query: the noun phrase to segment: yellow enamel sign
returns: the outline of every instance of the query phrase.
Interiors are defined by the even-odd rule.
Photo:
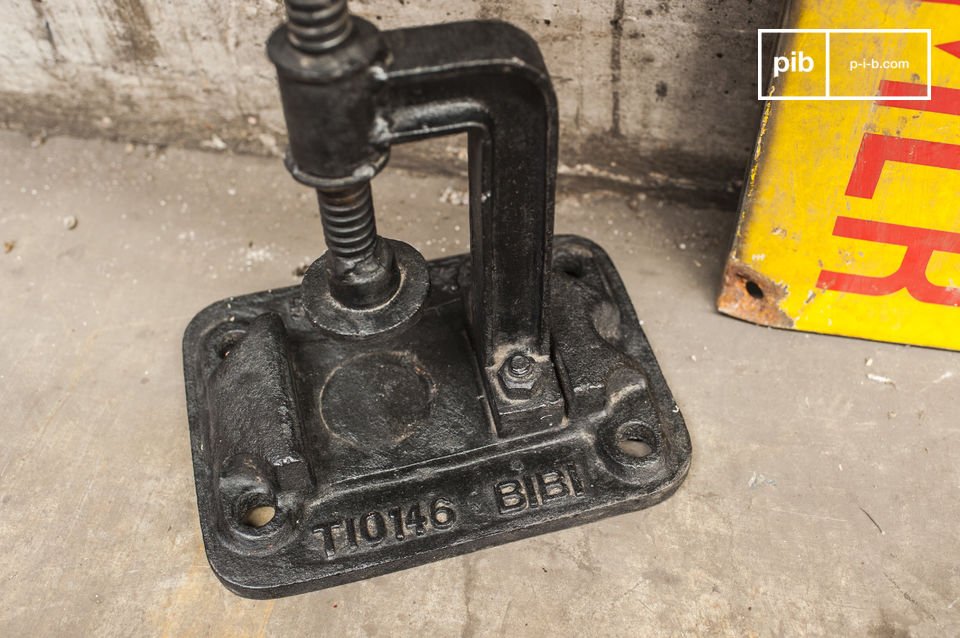
[[[758,74],[770,77],[761,129],[745,188],[734,246],[728,261],[718,307],[725,314],[771,326],[960,350],[960,0],[839,1],[828,3],[803,0],[792,5],[785,30],[758,34],[761,46],[766,37],[779,38],[773,54],[759,60]]]

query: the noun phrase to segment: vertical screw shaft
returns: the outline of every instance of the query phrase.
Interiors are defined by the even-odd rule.
[[[351,308],[371,307],[390,298],[399,287],[400,274],[391,245],[377,235],[371,189],[369,180],[345,187],[317,189],[322,224],[328,251],[324,263],[326,283],[334,299]],[[288,21],[286,27],[287,38],[292,47],[311,57],[336,56],[339,52],[333,50],[350,37],[354,25],[345,0],[285,0]]]
[[[377,235],[370,183],[368,181],[339,189],[317,190],[325,239],[328,249],[326,257],[326,275],[331,294],[344,305],[355,308],[369,307],[388,299],[398,288],[400,277],[391,245]]]
[[[337,257],[347,259],[361,259],[370,255],[378,238],[376,228],[371,188],[369,181],[339,190],[321,190],[317,191],[324,234],[327,246],[331,253]]]
[[[286,11],[288,19],[287,28],[288,39],[293,46],[304,53],[319,53],[337,46],[349,36],[352,29],[352,22],[346,0],[285,0]]]

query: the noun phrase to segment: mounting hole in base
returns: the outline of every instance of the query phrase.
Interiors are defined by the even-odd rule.
[[[643,458],[649,455],[653,452],[653,447],[648,443],[636,437],[621,439],[618,443],[619,448],[627,455],[637,458]]]
[[[581,279],[587,274],[587,263],[593,256],[576,251],[557,251],[554,255],[554,269],[574,279]]]
[[[750,280],[746,280],[745,285],[746,290],[749,295],[753,298],[761,301],[764,297],[764,293],[760,286],[755,282]]]
[[[257,529],[262,528],[273,520],[276,514],[276,510],[273,506],[267,505],[261,505],[249,509],[244,515],[242,519],[242,523],[247,526]]]
[[[230,353],[243,339],[246,335],[246,331],[241,329],[231,329],[224,332],[218,339],[215,346],[217,354],[221,359],[228,357]]]
[[[616,430],[614,441],[618,451],[624,455],[629,462],[646,461],[654,457],[659,450],[659,442],[656,433],[649,427],[639,422],[634,421],[623,424]]]

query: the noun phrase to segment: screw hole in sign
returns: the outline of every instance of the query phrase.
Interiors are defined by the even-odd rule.
[[[753,298],[761,301],[764,297],[764,293],[760,286],[754,281],[747,280],[745,283],[745,287],[748,294]]]

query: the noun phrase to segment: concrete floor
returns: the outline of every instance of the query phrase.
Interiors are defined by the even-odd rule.
[[[179,340],[189,319],[208,303],[231,295],[294,284],[294,270],[323,251],[313,196],[289,178],[278,161],[60,139],[33,148],[26,138],[4,133],[0,138],[0,269],[0,506],[0,624],[5,635],[505,635],[811,635],[926,636],[960,634],[960,423],[957,418],[960,354],[758,328],[716,314],[713,301],[733,222],[730,212],[693,209],[615,193],[560,194],[557,231],[583,234],[605,246],[620,270],[692,434],[695,458],[688,480],[674,497],[653,509],[330,590],[276,601],[252,602],[227,593],[207,566],[199,536],[184,401]],[[457,203],[461,179],[418,177],[388,171],[376,184],[381,232],[413,242],[430,258],[466,250],[466,207]]]

